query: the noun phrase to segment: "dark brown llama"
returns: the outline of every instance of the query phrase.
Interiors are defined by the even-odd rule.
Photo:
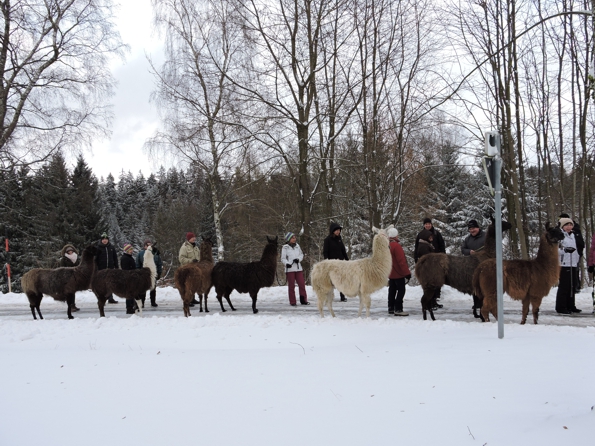
[[[473,295],[473,274],[478,265],[483,261],[495,257],[496,253],[495,234],[494,218],[488,228],[484,248],[471,256],[453,255],[442,253],[431,253],[421,257],[415,266],[415,274],[424,292],[421,300],[423,319],[427,319],[426,311],[429,311],[431,319],[435,320],[434,314],[430,304],[436,291],[444,285],[448,285],[465,294]],[[476,318],[484,317],[476,312],[481,308],[481,300],[474,297],[473,313]],[[512,225],[509,222],[502,220],[502,232],[510,229]]]
[[[156,267],[154,262],[154,258],[151,245],[145,251],[143,262],[143,268],[131,270],[111,269],[106,269],[96,272],[91,282],[91,288],[98,300],[98,304],[100,317],[105,317],[104,309],[105,303],[111,294],[127,299],[135,299],[138,310],[142,312],[142,304],[141,297],[145,295],[148,290],[154,289],[156,280]]]
[[[538,314],[540,305],[543,299],[558,281],[560,268],[558,254],[558,244],[564,237],[561,229],[557,227],[550,227],[548,222],[545,226],[546,231],[542,234],[538,251],[536,258],[532,260],[503,260],[503,289],[512,299],[522,301],[522,317],[521,324],[525,324],[531,303],[534,324],[538,324]],[[480,264],[474,272],[473,285],[476,295],[483,299],[482,314],[488,322],[490,311],[497,320],[497,304],[496,263],[495,259],[488,259]]]
[[[67,302],[67,313],[68,319],[73,319],[71,309],[74,304],[75,294],[78,291],[88,290],[96,268],[95,261],[95,257],[97,253],[97,249],[93,244],[83,250],[81,264],[76,267],[65,267],[54,269],[35,268],[29,271],[22,276],[21,281],[22,290],[28,297],[33,318],[37,319],[35,312],[36,309],[40,319],[43,319],[40,309],[40,304],[44,294],[51,296],[58,301]]]
[[[212,273],[212,283],[215,288],[222,311],[225,312],[222,301],[224,295],[231,309],[235,311],[229,296],[234,289],[241,293],[249,293],[252,299],[252,307],[253,313],[259,313],[256,307],[257,295],[260,289],[264,287],[269,287],[273,285],[276,270],[278,253],[277,249],[278,245],[278,237],[272,239],[267,236],[267,244],[264,249],[260,260],[248,263],[226,262],[218,262],[214,267]]]
[[[195,293],[199,293],[200,307],[200,312],[203,312],[203,297],[204,295],[205,312],[209,312],[207,304],[207,300],[208,294],[212,286],[211,275],[214,265],[214,261],[212,253],[212,248],[213,244],[211,240],[202,237],[203,240],[200,246],[200,261],[186,264],[177,269],[174,276],[175,285],[178,290],[183,301],[183,310],[186,317],[191,316],[190,311],[190,304],[192,301]]]

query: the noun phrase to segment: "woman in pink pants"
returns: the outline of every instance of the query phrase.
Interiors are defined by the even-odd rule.
[[[289,301],[291,306],[296,306],[295,287],[295,281],[298,285],[301,305],[308,305],[310,304],[307,299],[303,270],[300,262],[303,260],[303,253],[296,241],[296,237],[293,233],[289,232],[285,236],[285,244],[282,249],[280,262],[285,265],[288,288]]]

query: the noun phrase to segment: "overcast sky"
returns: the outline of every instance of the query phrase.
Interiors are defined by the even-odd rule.
[[[122,170],[126,171],[130,170],[135,176],[140,171],[147,175],[158,170],[160,163],[151,161],[142,149],[145,140],[153,134],[158,125],[156,107],[149,102],[151,92],[154,88],[154,79],[150,73],[146,53],[155,60],[162,61],[162,45],[153,29],[151,0],[124,0],[116,13],[118,17],[117,21],[123,42],[131,47],[124,61],[118,60],[113,61],[113,72],[118,82],[116,93],[112,100],[114,105],[114,118],[111,140],[96,141],[92,149],[92,153],[84,153],[85,158],[97,177],[105,177],[111,172],[117,180]]]

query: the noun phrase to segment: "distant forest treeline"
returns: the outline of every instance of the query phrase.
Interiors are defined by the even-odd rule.
[[[0,172],[1,238],[10,240],[10,258],[6,254],[3,241],[0,256],[2,266],[9,260],[12,267],[13,290],[19,291],[19,276],[33,267],[56,267],[61,248],[68,242],[80,249],[98,241],[101,233],[107,232],[118,251],[127,242],[140,249],[145,238],[153,239],[162,252],[166,278],[171,278],[178,264],[177,255],[187,231],[215,240],[211,193],[199,169],[162,169],[146,178],[140,173],[122,172],[117,181],[111,174],[99,181],[81,155],[70,169],[63,155],[58,153],[40,169],[34,172],[27,169]],[[413,267],[413,244],[424,216],[430,216],[444,237],[449,251],[457,253],[469,219],[475,218],[485,227],[493,210],[493,199],[488,193],[483,172],[480,168],[462,165],[454,148],[446,143],[437,152],[434,145],[421,144],[423,161],[407,180],[398,218],[392,222],[399,230],[402,243]],[[259,259],[267,235],[278,235],[280,240],[287,231],[299,233],[299,215],[291,197],[289,176],[282,171],[263,174],[257,168],[246,174],[220,179],[231,199],[222,221],[225,244],[225,259],[235,261],[250,261]],[[343,237],[353,259],[368,255],[371,247],[371,233],[362,178],[357,175],[356,153],[345,154],[343,174],[336,183],[336,215],[324,215],[322,206],[315,209],[316,220],[313,224],[313,242],[310,264],[321,259],[322,242],[328,233],[329,221],[335,220],[344,226]],[[528,196],[531,238],[536,246],[543,210],[538,195],[540,182],[536,170],[529,170],[527,190],[531,192]],[[4,269],[1,283],[6,293],[6,274]]]

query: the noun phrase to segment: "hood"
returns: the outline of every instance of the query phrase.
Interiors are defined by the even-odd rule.
[[[335,230],[340,229],[342,230],[342,226],[334,222],[333,222],[330,224],[329,233],[330,234],[332,235]]]
[[[71,244],[67,244],[62,248],[61,253],[61,257],[64,257],[66,252],[69,248],[73,250],[77,255],[78,257],[79,253],[78,250]]]
[[[428,238],[433,237],[433,233],[430,231],[425,229],[421,231],[419,235],[421,239],[427,242],[430,242]]]

